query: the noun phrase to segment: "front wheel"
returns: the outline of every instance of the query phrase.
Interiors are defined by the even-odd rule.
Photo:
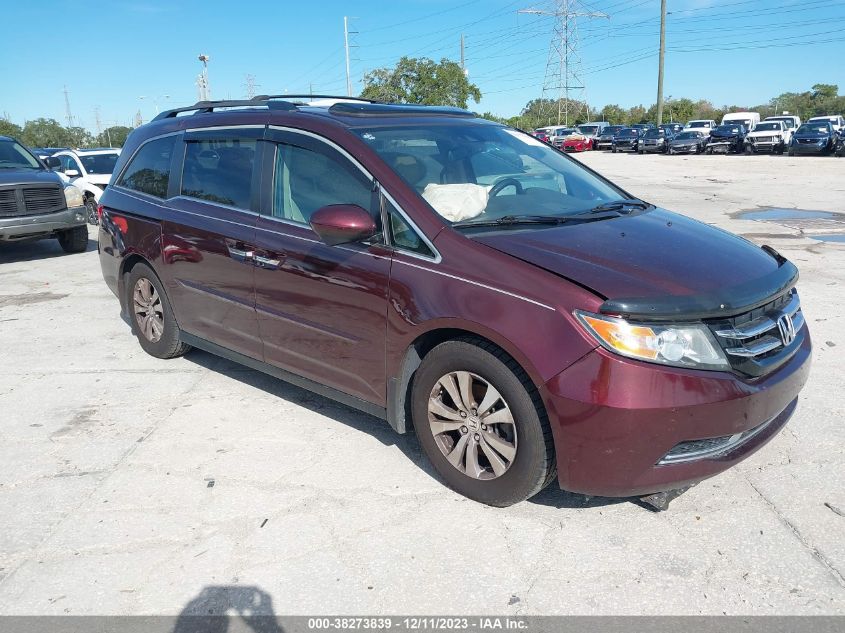
[[[88,197],[85,202],[86,211],[87,219],[88,223],[95,226],[99,224],[99,221],[97,211],[97,205],[95,199],[92,197]]]
[[[788,151],[788,156],[793,157],[794,157],[795,154],[793,149],[791,147]]]
[[[66,253],[80,253],[86,250],[88,243],[88,230],[86,225],[82,225],[63,231],[58,234],[58,240],[61,247]]]
[[[504,507],[520,502],[538,493],[553,479],[556,471],[551,430],[537,390],[520,366],[503,351],[488,342],[471,337],[441,343],[425,356],[415,377],[412,394],[412,414],[414,427],[423,450],[434,467],[452,489],[473,500],[493,506]]]
[[[136,336],[142,348],[149,354],[157,358],[168,359],[183,355],[191,348],[180,340],[180,332],[167,296],[157,276],[149,266],[139,263],[132,268],[126,284],[126,303],[131,321],[132,331]]]

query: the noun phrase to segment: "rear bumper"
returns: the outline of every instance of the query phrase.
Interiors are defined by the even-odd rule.
[[[752,381],[743,380],[730,373],[682,370],[628,360],[600,349],[595,350],[544,385],[547,407],[555,438],[559,483],[562,489],[585,494],[613,497],[637,496],[684,487],[720,473],[755,452],[779,432],[794,412],[798,395],[809,374],[811,344],[808,335],[803,345],[785,365],[766,377]],[[726,450],[686,461],[658,464],[672,449],[685,442],[728,436],[735,438]]]
[[[86,212],[85,207],[72,207],[62,211],[41,215],[17,217],[0,218],[0,241],[11,241],[49,237],[58,232],[86,224]]]

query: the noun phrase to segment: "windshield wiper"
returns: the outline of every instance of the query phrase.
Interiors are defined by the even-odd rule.
[[[587,215],[597,213],[611,212],[630,213],[630,208],[648,209],[654,206],[639,199],[621,199],[601,204],[579,215]]]
[[[571,220],[573,216],[562,216],[526,215],[507,215],[491,220],[485,220],[471,221],[473,220],[460,221],[453,224],[454,227],[472,227],[495,226],[506,226],[526,224],[535,224],[554,225],[566,223]]]

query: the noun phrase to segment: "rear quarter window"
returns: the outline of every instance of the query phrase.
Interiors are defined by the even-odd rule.
[[[163,199],[167,198],[171,160],[177,136],[172,135],[149,141],[143,145],[132,158],[123,172],[117,184],[128,189]]]

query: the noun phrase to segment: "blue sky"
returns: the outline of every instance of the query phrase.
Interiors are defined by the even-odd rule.
[[[352,78],[356,91],[366,70],[395,63],[401,55],[459,59],[459,37],[465,35],[468,74],[485,96],[473,109],[511,116],[541,93],[553,23],[551,18],[516,13],[519,8],[549,8],[550,0],[394,0],[294,2],[287,0],[240,2],[213,0],[39,0],[3,0],[3,14],[7,27],[0,43],[0,113],[19,123],[42,115],[64,121],[64,89],[66,85],[76,122],[94,130],[96,106],[103,125],[128,123],[139,108],[145,121],[162,108],[193,103],[197,96],[195,81],[200,69],[197,54],[210,54],[209,76],[213,98],[243,98],[247,72],[255,77],[259,93],[308,92],[344,94],[343,15],[352,16]],[[845,89],[845,0],[669,0],[665,95],[710,99],[716,104],[754,105],[785,91],[806,91],[813,83],[834,83]],[[659,0],[590,0],[582,2],[583,10],[607,12],[611,19],[579,20],[580,51],[587,99],[593,107],[611,103],[627,106],[654,103],[656,90]]]

